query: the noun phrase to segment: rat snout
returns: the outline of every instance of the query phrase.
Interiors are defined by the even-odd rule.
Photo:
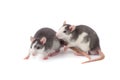
[[[56,37],[60,39],[61,37],[62,36],[58,33],[56,33]]]
[[[62,38],[62,34],[60,33],[56,33],[56,37],[60,38],[61,36]]]
[[[30,49],[29,52],[34,56],[36,56],[37,52],[36,54],[36,50],[32,49]]]
[[[60,36],[58,35],[60,34],[56,33],[56,37]]]
[[[36,53],[32,53],[33,57],[34,56],[38,55]]]
[[[63,38],[62,37],[62,34],[56,33],[56,37],[59,39]]]

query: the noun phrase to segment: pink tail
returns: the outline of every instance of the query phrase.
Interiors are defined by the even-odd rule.
[[[99,53],[100,57],[95,59],[83,62],[82,63],[82,64],[92,62],[101,60],[105,58],[105,56],[102,51],[101,53],[101,50],[98,50],[98,55]]]

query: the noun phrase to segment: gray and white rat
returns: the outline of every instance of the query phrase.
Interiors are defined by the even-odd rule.
[[[39,53],[42,53],[44,57],[43,58],[44,60],[48,59],[48,57],[55,55],[59,52],[61,47],[62,47],[62,44],[60,43],[64,43],[56,37],[56,33],[53,29],[49,28],[43,28],[39,29],[35,34],[34,37],[30,37],[31,43],[29,54],[23,59],[28,59],[32,53],[33,57],[34,56]]]
[[[89,57],[89,61],[83,62],[84,63],[96,61],[104,59],[105,56],[104,55],[102,51],[101,50],[99,42],[99,39],[95,31],[91,28],[85,25],[81,25],[73,26],[75,25],[66,24],[66,21],[64,21],[63,25],[56,34],[56,36],[60,39],[65,40],[63,41],[67,42],[67,47],[72,49],[72,50],[76,51],[76,54],[79,55],[81,54],[87,57],[88,59]],[[92,58],[88,55],[92,54],[93,53],[100,55],[100,57],[95,59],[90,59]]]

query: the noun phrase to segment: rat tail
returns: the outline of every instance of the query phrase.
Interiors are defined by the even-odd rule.
[[[92,62],[101,60],[105,58],[105,56],[103,52],[99,49],[98,51],[97,51],[100,57],[95,59],[83,62],[82,63],[82,64]]]

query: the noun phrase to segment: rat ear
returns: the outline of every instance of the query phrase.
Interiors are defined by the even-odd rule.
[[[71,32],[75,30],[76,26],[72,25],[69,27],[69,29]]]
[[[64,26],[66,23],[66,21],[64,21],[63,24]]]
[[[30,36],[30,41],[32,42],[36,39],[34,37]]]
[[[42,37],[40,40],[40,42],[44,45],[45,44],[47,39],[45,38],[47,37]]]

